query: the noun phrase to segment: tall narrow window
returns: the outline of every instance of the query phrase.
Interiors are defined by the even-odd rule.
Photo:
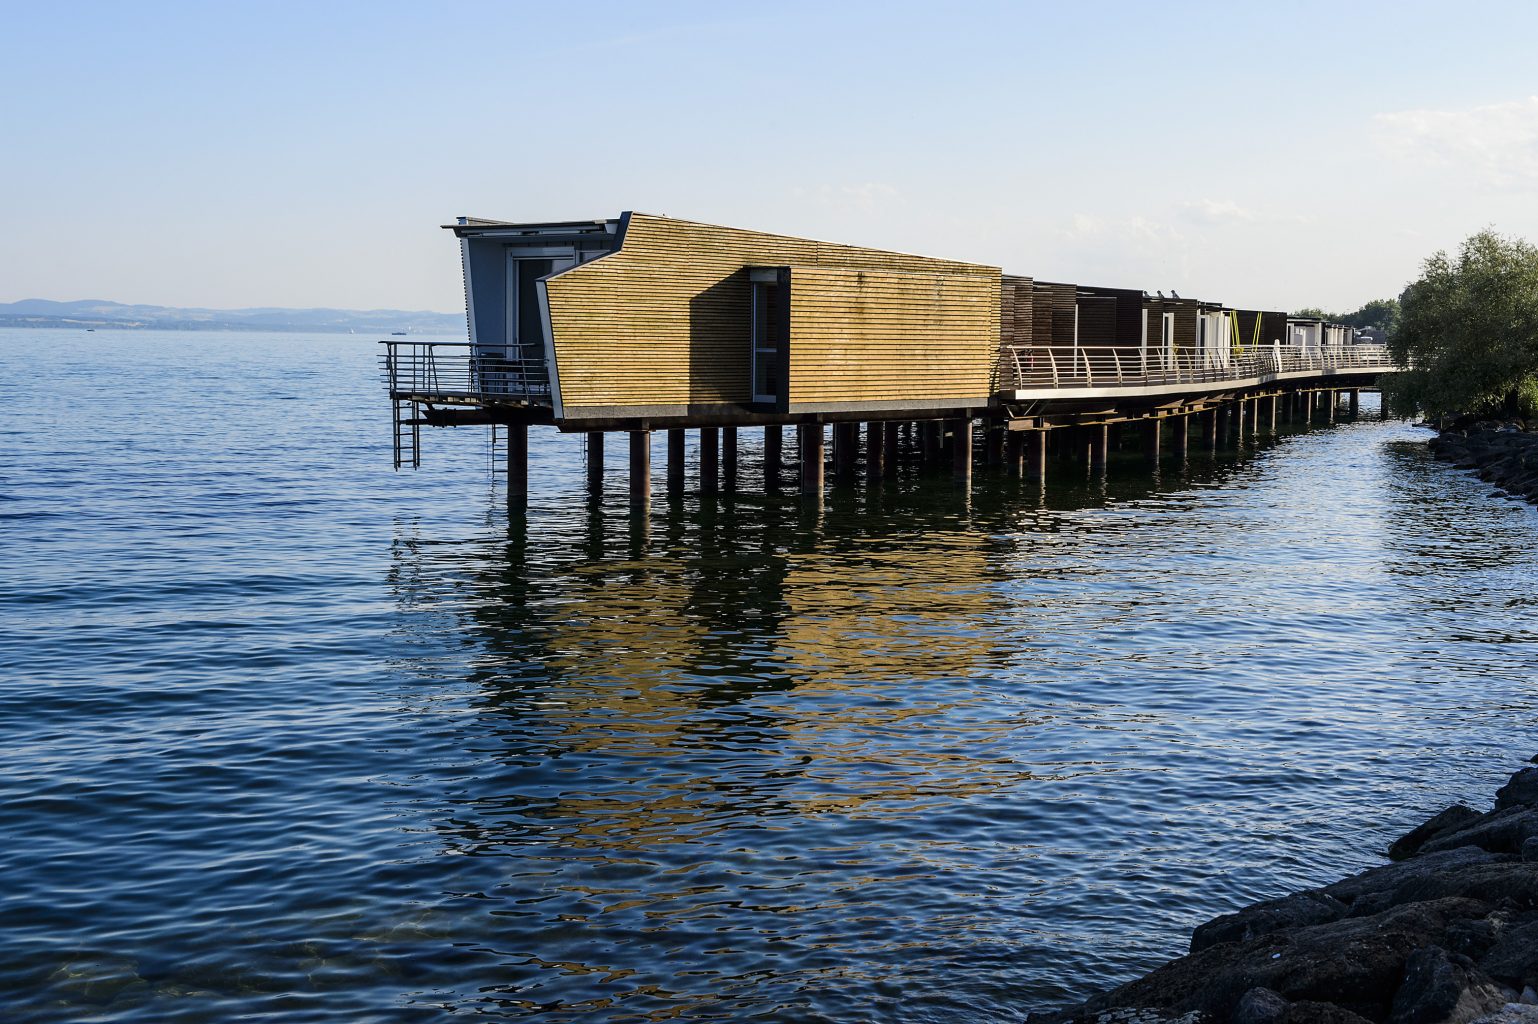
[[[756,403],[782,404],[785,397],[787,345],[789,271],[785,268],[756,268],[751,271],[751,344],[752,400]]]

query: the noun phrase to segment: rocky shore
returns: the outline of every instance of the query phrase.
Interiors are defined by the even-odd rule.
[[[1192,935],[1191,952],[1138,979],[1067,1010],[1031,1015],[1031,1024],[1459,1024],[1538,1021],[1538,766],[1518,770],[1497,793],[1493,810],[1484,813],[1460,804],[1443,810],[1394,842],[1386,852],[1391,862],[1327,886],[1257,903],[1199,926]]]
[[[1429,447],[1435,456],[1461,467],[1475,470],[1480,477],[1512,495],[1538,504],[1538,421],[1507,420],[1503,421],[1483,421],[1455,425],[1444,430],[1429,442]]]

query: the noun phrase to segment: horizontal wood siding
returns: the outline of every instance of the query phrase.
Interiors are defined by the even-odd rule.
[[[792,267],[791,293],[790,400],[795,405],[866,401],[984,402],[990,394],[990,379],[999,342],[1000,279],[976,274],[912,273],[818,267]]]
[[[1000,331],[999,294],[1003,274],[996,268],[762,233],[632,213],[618,251],[547,279],[553,347],[565,416],[580,416],[582,407],[741,405],[750,402],[750,266],[791,266],[791,401],[867,401],[938,397],[984,398]],[[967,362],[976,363],[969,376],[961,367]]]

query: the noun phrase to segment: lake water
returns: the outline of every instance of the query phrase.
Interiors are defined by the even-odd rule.
[[[620,443],[604,507],[584,501],[580,438],[534,430],[528,527],[510,531],[479,428],[426,432],[423,470],[395,473],[373,338],[42,330],[0,332],[0,552],[0,1003],[7,1021],[946,1021],[1009,1021],[1135,975],[1182,950],[1193,925],[1238,904],[1374,864],[1388,839],[1452,800],[1487,803],[1495,785],[1533,753],[1538,513],[1427,457],[1424,430],[1366,419],[1146,473],[1130,455],[1102,485],[1062,470],[1047,490],[980,472],[968,501],[943,477],[830,495],[822,509],[761,493],[755,431],[745,431],[740,493],[717,501],[666,500],[660,436],[654,508],[644,534],[631,526]]]

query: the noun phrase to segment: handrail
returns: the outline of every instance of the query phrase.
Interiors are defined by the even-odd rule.
[[[391,395],[427,402],[551,404],[550,376],[542,354],[525,357],[516,346],[476,345],[466,342],[382,341],[381,372]]]
[[[1008,346],[1009,357],[1002,378],[1012,369],[1014,381],[1000,380],[1001,390],[1019,390],[1100,387],[1139,387],[1237,381],[1277,374],[1316,371],[1391,369],[1394,365],[1384,345],[1357,345],[1301,350],[1279,345],[1243,351],[1170,352],[1133,345],[1117,346]]]

